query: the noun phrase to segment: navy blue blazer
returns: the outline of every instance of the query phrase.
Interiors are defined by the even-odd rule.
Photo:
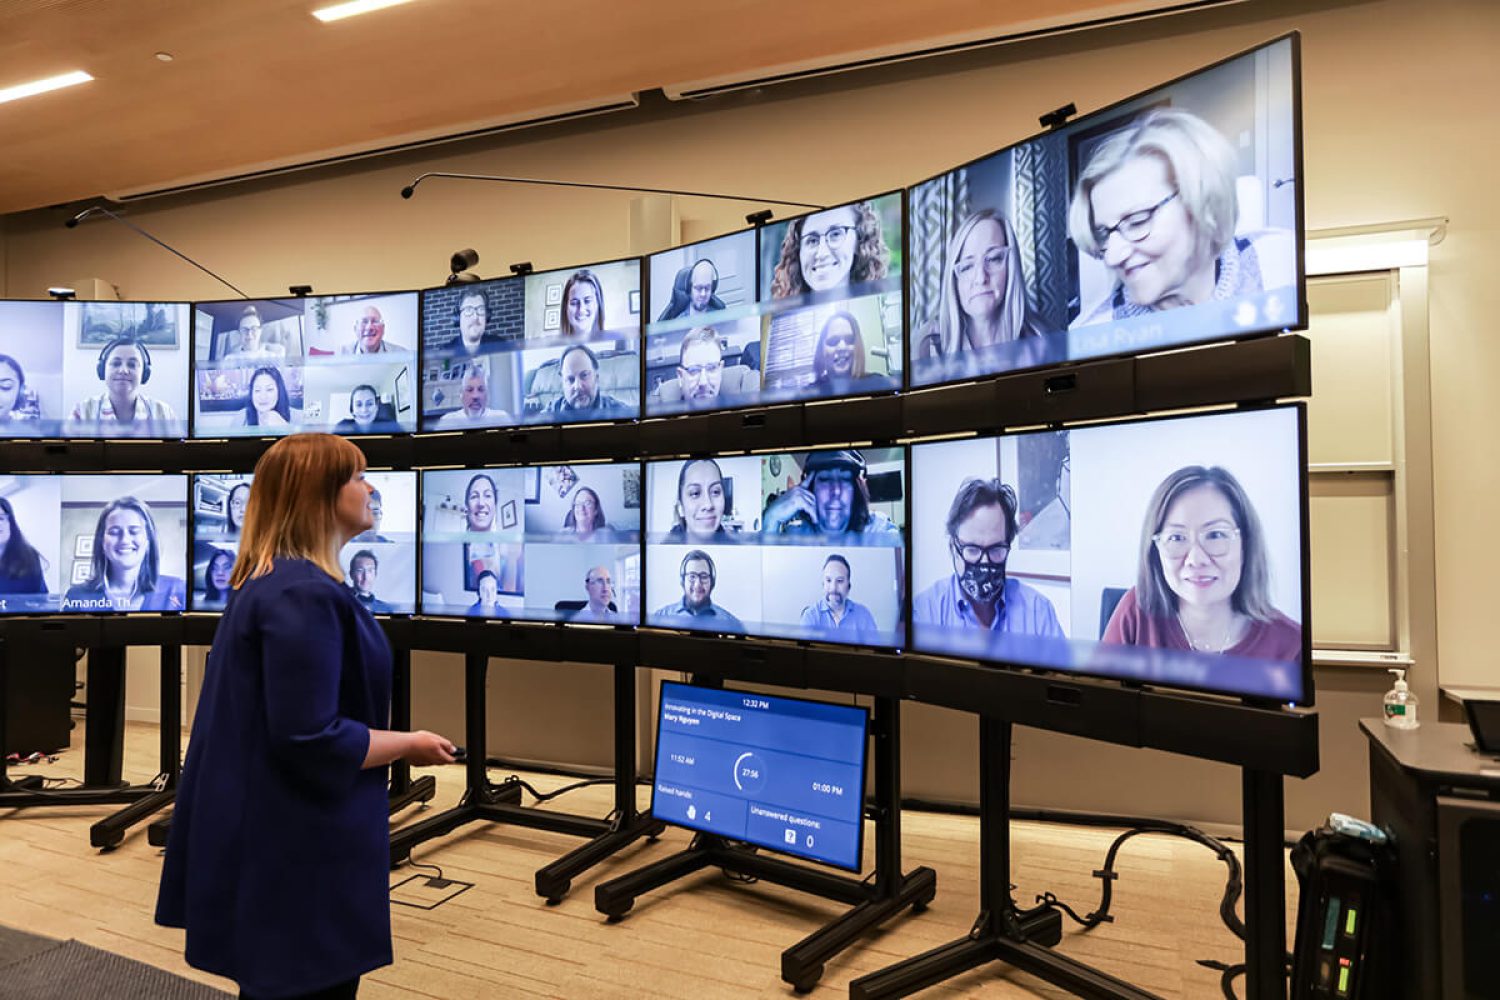
[[[388,727],[392,660],[389,644],[373,617],[343,584],[306,560],[277,560],[272,572],[233,591],[212,646],[173,814],[156,909],[156,922],[186,929],[186,959],[191,966],[235,980],[247,994],[275,997],[321,990],[392,962],[388,884],[389,852],[387,768],[362,769],[372,729]]]

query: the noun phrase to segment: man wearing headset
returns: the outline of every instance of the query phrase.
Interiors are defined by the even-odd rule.
[[[682,598],[657,610],[654,614],[655,623],[664,626],[715,630],[729,632],[744,632],[744,626],[732,613],[712,603],[712,594],[716,581],[716,567],[708,553],[700,549],[692,549],[684,557],[678,569],[683,593]]]
[[[144,344],[132,335],[114,337],[105,344],[98,357],[95,371],[105,390],[98,395],[81,400],[74,408],[70,417],[71,431],[82,436],[166,437],[182,436],[184,431],[170,405],[141,393],[141,387],[151,379],[151,357]]]
[[[719,278],[717,267],[710,259],[700,259],[690,267],[680,270],[675,280],[671,299],[659,318],[661,322],[685,317],[698,317],[725,309],[726,305],[716,294]]]
[[[856,449],[813,452],[802,463],[802,480],[768,502],[762,518],[763,532],[769,534],[820,535],[826,538],[840,538],[855,544],[899,544],[899,528],[885,515],[871,509],[864,455]]]

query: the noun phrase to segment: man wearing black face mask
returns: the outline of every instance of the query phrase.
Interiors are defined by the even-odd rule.
[[[961,485],[946,520],[948,547],[955,572],[914,597],[913,622],[952,628],[988,629],[992,632],[1061,638],[1065,637],[1050,601],[1035,589],[1006,576],[1006,563],[1016,530],[1017,499],[1013,490],[998,479],[968,479]]]

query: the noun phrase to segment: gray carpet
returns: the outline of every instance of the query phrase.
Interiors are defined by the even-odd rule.
[[[0,926],[0,969],[46,950],[60,946],[63,942],[59,940]]]
[[[15,934],[33,942],[16,941],[17,948],[34,947],[36,941],[44,942],[40,947],[6,964],[0,956],[0,1000],[76,1000],[87,997],[107,997],[111,1000],[219,1000],[230,995],[158,968],[72,940],[59,942],[0,928],[0,949],[5,948]]]

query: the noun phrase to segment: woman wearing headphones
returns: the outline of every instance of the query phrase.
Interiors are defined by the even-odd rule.
[[[151,359],[145,345],[130,335],[110,339],[99,354],[96,371],[105,391],[77,403],[70,416],[71,432],[86,436],[162,437],[181,436],[183,431],[171,407],[165,402],[151,398],[140,390],[151,378]]]

